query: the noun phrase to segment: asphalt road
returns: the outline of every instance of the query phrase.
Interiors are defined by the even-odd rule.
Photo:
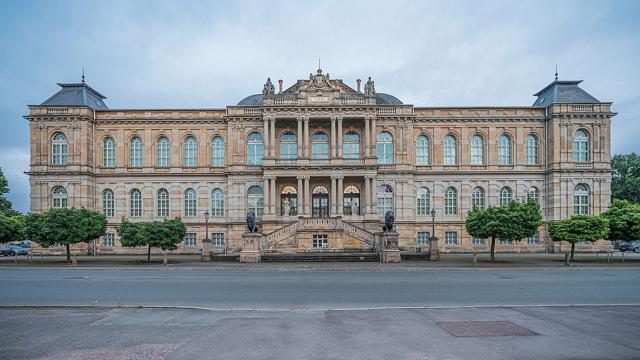
[[[29,305],[42,306],[94,305],[105,306],[196,306],[214,309],[257,309],[280,310],[303,309],[367,309],[395,307],[526,305],[625,304],[640,304],[640,268],[600,269],[492,270],[440,270],[430,269],[419,271],[273,271],[255,267],[250,270],[215,270],[204,268],[122,268],[0,268],[0,306]]]

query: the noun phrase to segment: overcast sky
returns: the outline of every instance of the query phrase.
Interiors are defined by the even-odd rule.
[[[420,106],[532,105],[536,92],[553,80],[554,67],[558,63],[560,80],[584,80],[581,87],[601,101],[612,101],[617,115],[613,121],[612,148],[614,153],[640,152],[638,141],[640,134],[640,1],[383,1],[126,1],[4,1],[0,2],[0,164],[12,187],[9,197],[19,211],[28,211],[28,188],[29,144],[26,104],[39,104],[58,90],[57,82],[78,82],[85,67],[87,83],[107,97],[106,102],[110,108],[225,107],[261,90],[267,76],[284,80],[285,87],[315,71],[320,57],[324,71],[354,87],[356,78],[374,77],[377,91],[393,94],[405,102]]]

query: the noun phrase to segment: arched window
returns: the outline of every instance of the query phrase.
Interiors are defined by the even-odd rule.
[[[585,184],[578,184],[574,189],[574,214],[578,215],[589,214],[590,201],[589,200],[590,195],[589,186]]]
[[[448,187],[445,191],[445,205],[444,209],[445,215],[453,215],[457,214],[458,207],[457,190],[453,187]]]
[[[156,145],[156,160],[157,166],[165,167],[170,165],[170,143],[167,137],[162,136],[157,139]]]
[[[321,131],[317,131],[312,137],[312,159],[319,160],[324,160],[328,159],[328,144],[329,138],[327,134]]]
[[[325,186],[319,185],[314,187],[312,191],[312,217],[320,218],[329,216],[329,197],[328,190]]]
[[[211,199],[211,216],[216,217],[224,217],[224,195],[223,191],[219,188],[215,188],[212,192]]]
[[[343,159],[360,159],[360,138],[358,133],[354,131],[349,131],[343,135]]]
[[[429,164],[429,140],[427,136],[421,135],[416,139],[416,165],[420,166]]]
[[[500,189],[499,194],[499,202],[500,206],[505,206],[509,204],[512,200],[512,189],[506,186]]]
[[[294,186],[288,185],[282,188],[280,200],[281,200],[281,215],[286,216],[293,216],[297,215],[297,190]]]
[[[417,192],[417,215],[429,215],[430,209],[430,192],[428,188],[424,187],[420,187]]]
[[[221,137],[217,136],[212,139],[212,167],[224,167],[225,157],[224,141]]]
[[[67,190],[62,186],[56,186],[53,190],[52,195],[53,193],[53,208],[66,208],[68,203],[68,199]]]
[[[534,201],[539,204],[539,192],[538,188],[534,187],[530,187],[527,191],[527,199],[530,200]]]
[[[103,214],[107,217],[113,217],[114,215],[115,204],[114,201],[114,195],[113,191],[109,189],[105,189],[102,193],[102,206]]]
[[[252,132],[247,138],[247,165],[261,165],[263,160],[264,153],[264,149],[263,138],[261,134],[257,132]]]
[[[507,165],[511,164],[511,138],[507,135],[501,135],[498,139],[498,161],[499,165]]]
[[[189,167],[195,167],[197,164],[197,143],[196,138],[192,136],[188,136],[185,140],[184,145],[184,166]]]
[[[484,164],[484,141],[481,135],[473,135],[471,142],[471,164],[476,165],[480,165]]]
[[[457,161],[457,146],[455,137],[451,135],[447,135],[444,139],[443,144],[443,161],[444,165],[455,165]]]
[[[197,198],[196,191],[190,188],[185,191],[184,196],[184,216],[187,217],[191,217],[196,216],[197,202]]]
[[[142,215],[142,198],[141,191],[137,189],[132,189],[130,192],[130,216],[133,217],[141,217]]]
[[[143,160],[142,140],[138,136],[132,138],[130,142],[130,167],[141,167]]]
[[[392,164],[394,159],[393,158],[394,154],[393,136],[388,132],[384,131],[377,134],[377,158],[379,164]]]
[[[525,156],[526,164],[533,165],[538,164],[538,138],[534,135],[528,135],[525,141]]]
[[[287,131],[281,135],[280,140],[280,159],[287,160],[293,160],[297,159],[297,136],[293,132]]]
[[[579,129],[574,133],[573,142],[573,160],[576,162],[585,162],[589,161],[589,135],[585,130]]]
[[[53,135],[52,142],[52,165],[67,165],[68,153],[68,145],[67,138],[65,134],[61,132],[58,132]]]
[[[115,149],[116,145],[115,140],[111,137],[106,137],[103,142],[103,167],[115,167]]]
[[[264,193],[262,187],[258,186],[251,186],[247,192],[247,207],[249,212],[253,212],[257,217],[261,217],[264,212]]]
[[[162,188],[157,191],[157,217],[169,217],[170,211],[170,206],[169,193],[166,189]]]
[[[389,211],[393,211],[394,200],[393,197],[393,188],[389,185],[382,185],[377,187],[377,214],[383,216]]]
[[[485,193],[483,188],[481,187],[475,187],[472,192],[472,207],[480,210],[484,210],[485,202]]]
[[[349,185],[344,188],[343,197],[343,213],[346,215],[360,215],[361,211],[360,210],[360,192],[358,187],[354,185]]]

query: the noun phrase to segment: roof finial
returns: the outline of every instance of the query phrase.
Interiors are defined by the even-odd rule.
[[[85,77],[84,66],[82,69],[82,84],[85,84]]]
[[[318,69],[321,69],[321,60],[319,57],[318,62],[319,65],[318,66]]]
[[[556,63],[555,70],[555,81],[558,81],[558,67]]]

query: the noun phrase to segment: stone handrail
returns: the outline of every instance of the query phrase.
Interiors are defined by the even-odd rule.
[[[318,229],[322,230],[329,229],[335,229],[337,225],[337,218],[306,218],[302,220],[302,229]]]
[[[264,236],[262,242],[263,246],[267,246],[271,244],[277,243],[288,238],[292,236],[296,233],[298,226],[298,222],[291,224],[281,228],[271,233]]]
[[[367,244],[373,246],[375,245],[375,235],[365,230],[353,225],[346,222],[342,222],[345,233],[361,240]]]

